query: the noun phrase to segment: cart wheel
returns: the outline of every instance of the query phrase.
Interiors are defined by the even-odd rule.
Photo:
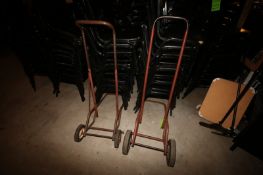
[[[85,134],[85,125],[81,124],[77,127],[77,128],[74,135],[74,140],[75,142],[79,142],[84,138]]]
[[[166,154],[167,165],[170,167],[174,167],[176,159],[176,141],[174,139],[170,139],[169,141],[168,139],[167,155]]]
[[[122,152],[124,155],[127,155],[129,151],[130,147],[130,143],[132,136],[132,131],[131,130],[127,130],[127,131],[125,135],[123,143]]]
[[[117,148],[118,148],[121,141],[122,130],[121,132],[121,130],[117,130],[116,134],[114,136],[114,147]]]

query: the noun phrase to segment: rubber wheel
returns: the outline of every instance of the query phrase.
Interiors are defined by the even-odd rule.
[[[176,159],[176,141],[174,139],[170,139],[169,141],[168,139],[167,154],[166,156],[167,164],[169,167],[174,167]]]
[[[115,148],[119,148],[119,143],[120,145],[122,132],[121,130],[117,130],[117,131],[114,136],[114,146]]]
[[[132,136],[132,131],[131,130],[127,130],[127,131],[125,135],[122,148],[122,152],[124,155],[128,155],[128,154],[130,147],[130,143]]]
[[[85,125],[81,124],[77,127],[77,128],[74,135],[74,141],[76,142],[80,142],[85,136]]]

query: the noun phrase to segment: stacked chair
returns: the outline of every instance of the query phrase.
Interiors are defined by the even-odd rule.
[[[97,3],[86,0],[79,0],[75,2],[76,14],[76,18],[81,19],[86,19],[90,20],[95,19],[107,19],[115,25],[117,34],[116,47],[118,57],[118,61],[119,93],[122,98],[125,111],[126,110],[130,99],[133,88],[134,82],[134,77],[136,73],[136,60],[138,53],[140,41],[140,37],[138,37],[132,29],[132,27],[127,27],[127,20],[124,24],[123,16],[115,14],[111,14],[114,16],[107,16],[107,9],[102,9],[106,7],[97,6],[96,7]],[[107,30],[99,28],[94,27],[87,30],[87,41],[89,44],[89,52],[91,59],[91,66],[93,69],[93,77],[94,83],[97,89],[96,92],[96,101],[98,102],[102,100],[103,94],[107,93],[111,93],[115,92],[114,77],[113,70],[114,66],[112,58],[113,56],[112,47],[112,39],[109,37],[111,33]],[[139,19],[135,16],[130,20],[130,25],[137,25],[136,20]],[[113,3],[108,5],[114,5]]]
[[[61,89],[59,87],[60,83],[68,83],[76,85],[79,91],[82,102],[85,100],[84,95],[84,90],[83,81],[87,78],[86,73],[86,62],[82,54],[82,50],[81,39],[74,30],[75,26],[71,25],[56,25],[47,19],[44,15],[36,11],[32,15],[32,17],[25,26],[26,28],[19,33],[18,40],[16,44],[16,51],[32,86],[35,91],[36,88],[35,76],[47,76],[52,83],[53,87],[53,92],[57,97]]]
[[[87,36],[87,40],[89,44],[89,52],[91,59],[91,66],[93,69],[93,75],[94,83],[97,88],[96,93],[96,100],[98,103],[101,99],[104,93],[115,93],[114,70],[114,64],[112,59],[113,55],[112,48],[112,43],[110,40],[106,40],[101,37],[99,33],[91,29],[88,32]],[[118,55],[118,61],[119,93],[122,97],[124,109],[127,109],[130,98],[132,92],[132,88],[134,83],[133,76],[134,78],[135,54],[136,41],[131,40],[127,42],[121,40],[117,40],[116,48]]]
[[[154,53],[152,53],[152,57],[147,86],[146,94],[146,98],[151,98],[168,99],[172,81],[175,70],[176,72],[177,59],[179,55],[181,48],[182,38],[181,40],[182,34],[179,33],[176,38],[165,35],[168,33],[174,36],[173,32],[177,30],[178,26],[181,27],[181,23],[172,23],[168,21],[163,20],[160,24],[157,25],[157,35],[155,39],[153,47]],[[175,108],[176,102],[176,98],[180,98],[180,95],[184,90],[187,86],[196,60],[195,59],[198,48],[197,44],[191,40],[187,40],[180,70],[178,71],[180,72],[172,101],[170,108],[170,112]],[[147,54],[147,50],[149,41],[149,36],[147,26],[143,24],[142,28],[143,34],[142,39],[143,37],[142,45],[145,49],[142,49],[142,56],[138,58],[137,65],[138,71],[139,71],[137,79],[138,91],[138,95],[136,105],[134,108],[135,113],[139,110],[141,104],[143,80],[145,68],[145,59]]]
[[[42,27],[47,25],[40,20],[36,20],[37,22],[33,24],[28,24],[24,30],[21,30],[17,37],[16,36],[17,40],[15,44],[15,50],[27,76],[34,91],[37,89],[35,78],[36,75],[47,76],[51,81],[54,88],[54,93],[56,90],[57,84],[55,76],[55,65],[52,59],[50,51],[50,37],[48,36],[49,32],[48,27]]]
[[[84,94],[84,90],[83,81],[87,78],[86,71],[86,62],[83,58],[82,45],[80,38],[73,34],[56,28],[50,28],[50,36],[51,40],[50,43],[51,49],[50,49],[53,61],[56,68],[55,79],[56,79],[55,90],[55,94],[58,95],[59,91],[59,86],[60,82],[70,83],[71,84],[75,84],[78,88],[81,99],[83,102],[85,99]]]
[[[240,58],[245,49],[244,45],[246,36],[235,29],[243,7],[242,2],[235,0],[227,1],[225,0],[221,2],[221,6],[220,11],[211,12],[210,7],[207,9],[203,9],[204,11],[208,11],[206,21],[203,26],[203,39],[204,43],[201,48],[199,53],[200,57],[199,63],[195,66],[196,68],[186,90],[186,94],[190,93],[195,87],[208,87],[213,79],[219,77],[234,80],[237,76],[239,74],[241,65],[233,67],[232,65],[240,64]],[[207,64],[200,64],[204,62]]]

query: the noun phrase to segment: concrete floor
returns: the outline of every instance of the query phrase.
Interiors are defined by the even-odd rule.
[[[73,135],[78,124],[85,122],[87,111],[87,101],[82,103],[75,85],[61,84],[61,93],[57,99],[52,93],[52,85],[46,77],[36,77],[37,87],[37,92],[33,92],[21,66],[13,54],[0,57],[0,97],[1,101],[0,106],[0,175],[21,174],[43,174],[56,175],[61,174],[65,175],[78,174],[155,174],[202,175],[207,174],[220,175],[225,174],[254,175],[263,173],[263,162],[254,157],[243,150],[238,148],[233,152],[228,149],[232,144],[232,139],[211,134],[211,130],[199,126],[198,122],[203,120],[198,116],[195,106],[201,103],[206,92],[204,89],[197,89],[185,99],[178,101],[177,107],[173,113],[173,117],[169,117],[170,123],[170,137],[176,139],[177,145],[177,160],[174,168],[166,167],[166,160],[162,153],[138,147],[131,148],[128,156],[122,155],[121,145],[119,149],[115,149],[111,140],[93,137],[86,137],[79,143],[74,142]],[[162,107],[147,103],[141,129],[143,133],[161,137],[160,123],[162,114]],[[113,127],[114,107],[114,96],[106,98],[100,109],[100,116],[97,121],[98,126]],[[133,128],[136,115],[132,112],[136,95],[134,94],[129,104],[128,110],[123,112],[120,128],[124,131]],[[146,140],[147,143],[162,146],[159,144],[153,143]]]

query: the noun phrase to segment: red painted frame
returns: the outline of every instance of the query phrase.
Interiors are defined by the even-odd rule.
[[[77,22],[76,20],[76,25],[80,28],[81,32],[84,50],[88,68],[88,81],[89,103],[89,111],[87,117],[86,125],[85,130],[85,135],[100,137],[112,139],[113,141],[114,137],[114,135],[117,131],[119,127],[121,118],[122,108],[123,110],[123,104],[119,109],[118,90],[118,75],[117,62],[116,41],[116,34],[113,25],[105,21],[99,20],[78,20]],[[116,110],[116,114],[114,124],[114,129],[110,129],[97,127],[92,127],[95,122],[96,117],[98,117],[98,107],[103,100],[108,94],[104,95],[99,103],[96,102],[95,91],[92,75],[90,60],[88,53],[87,40],[86,42],[85,27],[83,26],[92,26],[90,25],[97,26],[105,26],[111,29],[112,30],[113,42],[113,52],[114,66],[115,88],[115,97],[116,105],[115,103]],[[108,132],[112,132],[113,133],[113,137],[102,135],[86,133],[91,129],[92,130],[96,130]],[[93,108],[91,110],[91,98],[89,97],[92,97],[93,104]],[[95,112],[95,116],[94,114],[91,123],[90,120],[91,115]]]
[[[169,109],[174,92],[175,86],[176,86],[176,82],[178,77],[182,59],[188,33],[188,22],[185,18],[173,16],[161,16],[156,19],[153,24],[151,32],[151,36],[149,46],[147,58],[146,68],[145,72],[143,88],[141,103],[140,109],[135,122],[135,126],[134,130],[132,134],[131,143],[130,143],[132,147],[135,145],[164,152],[164,155],[168,154],[167,153],[168,138],[169,132],[169,126],[168,117]],[[183,36],[181,48],[176,68],[171,87],[167,104],[158,101],[146,100],[148,101],[160,104],[164,106],[164,110],[165,112],[163,120],[163,133],[162,138],[153,137],[151,136],[138,133],[139,128],[139,124],[141,124],[144,110],[145,99],[147,83],[148,79],[149,71],[151,56],[152,49],[155,32],[156,23],[161,19],[178,20],[184,21],[186,25],[186,28]],[[162,149],[146,145],[140,143],[136,143],[136,138],[137,136],[157,141],[163,142],[164,148],[165,149]]]

